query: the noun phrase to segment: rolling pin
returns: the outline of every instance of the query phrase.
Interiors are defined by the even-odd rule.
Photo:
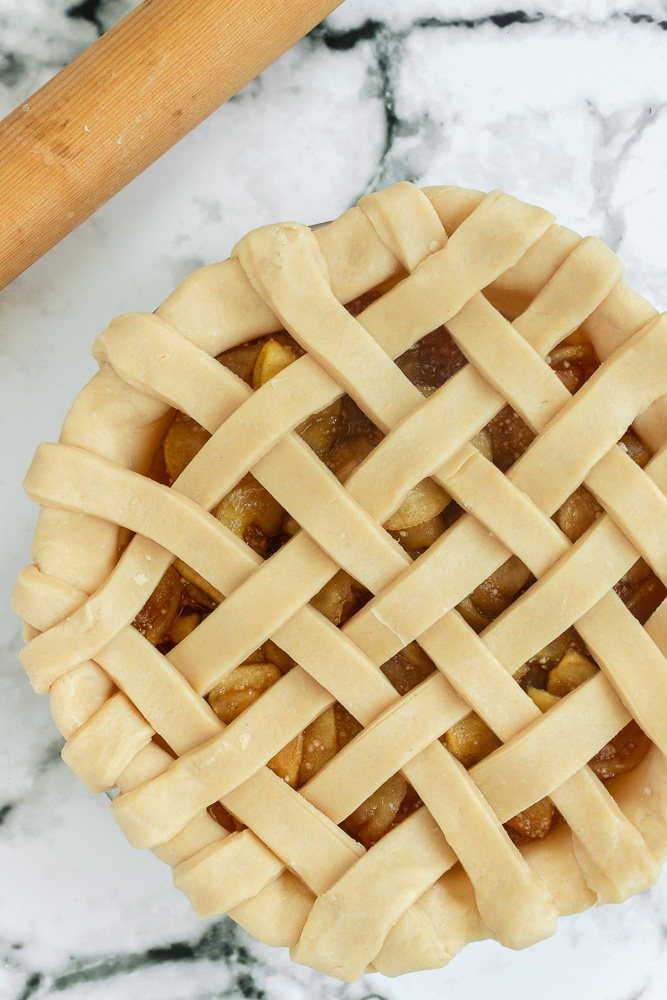
[[[341,0],[145,0],[0,123],[0,289],[4,287],[279,56],[340,4]]]

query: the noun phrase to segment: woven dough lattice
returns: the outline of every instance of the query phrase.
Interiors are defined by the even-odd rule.
[[[31,565],[19,577],[13,604],[26,623],[23,662],[37,691],[49,692],[67,763],[93,791],[120,787],[111,810],[133,845],[149,848],[174,867],[175,881],[202,917],[226,912],[266,943],[291,947],[294,960],[350,981],[370,967],[389,975],[443,965],[468,942],[488,936],[519,949],[553,933],[558,915],[625,898],[656,881],[667,846],[667,601],[641,627],[612,588],[640,556],[667,583],[667,321],[621,281],[621,262],[604,244],[553,224],[552,214],[506,195],[401,184],[370,196],[317,234],[295,223],[264,228],[241,239],[231,259],[190,276],[154,314],[121,315],[94,343],[100,370],[75,401],[57,444],[40,445],[25,484],[41,508]],[[220,605],[166,656],[130,625],[176,556],[226,596]],[[347,393],[386,436],[343,486],[294,432],[297,425]],[[520,665],[573,624],[602,670],[543,715],[512,676]],[[265,561],[208,512],[250,471],[302,528]],[[365,728],[298,792],[265,766],[278,751],[336,701]],[[415,562],[382,526],[412,487],[431,476],[467,511]],[[205,700],[212,688],[269,637],[298,664],[226,727]],[[338,825],[389,777],[400,770],[424,804],[367,851]],[[255,392],[214,359],[221,351],[284,328],[307,353]],[[514,553],[537,581],[479,636],[454,608]],[[392,360],[443,323],[469,363],[426,399]],[[175,407],[213,434],[170,489],[143,475]],[[507,402],[538,436],[505,476],[469,442]],[[586,764],[634,717],[653,745],[635,770],[605,786]],[[335,628],[308,602],[342,567],[374,596],[343,628]],[[580,328],[603,364],[573,397],[544,359],[556,345]],[[467,772],[438,739],[473,708],[503,744]],[[549,836],[517,848],[501,824],[547,795],[565,819]],[[378,667],[416,639],[438,670],[401,698]],[[551,515],[582,482],[605,511],[575,545],[556,526]],[[654,455],[641,470],[617,443],[631,423]],[[398,275],[401,279],[355,318],[342,305]],[[206,810],[218,800],[245,828],[230,834]],[[119,531],[134,533],[119,559]]]

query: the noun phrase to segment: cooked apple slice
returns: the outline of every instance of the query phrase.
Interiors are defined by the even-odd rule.
[[[334,708],[337,738],[338,751],[348,744],[363,728],[357,720],[341,704],[337,703],[332,707]]]
[[[472,629],[477,633],[481,632],[491,621],[481,613],[473,602],[470,596],[468,596],[456,606],[456,609]]]
[[[283,344],[272,338],[263,345],[258,355],[253,368],[252,379],[253,388],[257,389],[295,361],[299,355],[288,345]]]
[[[339,399],[324,409],[308,418],[300,425],[296,429],[301,438],[305,441],[320,459],[324,460],[328,455],[333,445],[343,430],[343,425],[341,417],[341,405]]]
[[[433,519],[444,510],[451,499],[444,489],[431,479],[425,479],[411,489],[399,507],[384,524],[385,529],[396,531],[405,530]]]
[[[335,575],[311,600],[311,604],[335,625],[343,623],[349,619],[358,609],[367,591],[344,570],[339,570]]]
[[[227,724],[231,722],[247,708],[265,691],[282,676],[278,667],[271,663],[263,662],[261,663],[245,663],[234,669],[226,678],[213,688],[208,697],[209,703],[221,720]]]
[[[589,343],[580,343],[561,346],[552,351],[549,357],[548,362],[570,393],[575,393],[587,380],[599,365],[593,349]]]
[[[541,688],[537,688],[532,686],[528,686],[527,692],[539,710],[543,713],[547,712],[554,705],[560,700],[559,696]]]
[[[532,839],[541,839],[549,833],[555,812],[555,808],[550,799],[544,798],[521,812],[508,821],[505,825],[513,830],[523,838]]]
[[[635,768],[647,753],[651,745],[650,741],[636,722],[632,721],[624,728],[589,761],[589,765],[601,780],[607,780],[630,771]]]
[[[181,603],[182,584],[180,576],[171,565],[166,572],[151,595],[137,615],[132,623],[134,627],[146,637],[155,647],[166,638],[177,619]]]
[[[299,775],[299,784],[303,784],[316,774],[331,760],[338,750],[338,742],[335,710],[333,705],[319,716],[303,732],[303,752]]]
[[[434,671],[435,667],[433,662],[416,642],[412,642],[406,647],[383,664],[381,668],[385,676],[389,679],[400,695],[404,695],[422,681]]]
[[[294,660],[272,640],[269,639],[262,645],[261,650],[262,655],[267,661],[276,665],[284,675],[296,664]]]
[[[584,486],[579,486],[554,514],[553,519],[570,540],[574,541],[578,540],[603,512],[603,508]]]
[[[216,360],[221,363],[249,385],[252,385],[254,367],[262,346],[261,339],[229,349],[217,356]]]
[[[491,433],[488,429],[483,428],[471,439],[470,443],[489,461],[493,461],[493,442]]]
[[[334,444],[329,453],[325,456],[326,464],[342,484],[370,453],[375,445],[368,435],[361,433],[356,435],[342,437]]]
[[[642,468],[647,464],[651,457],[651,453],[647,446],[630,430],[621,438],[620,445],[632,459],[632,460]]]
[[[195,588],[192,593],[193,599],[193,603],[200,603],[202,607],[212,609],[223,601],[223,594],[205,580],[200,574],[181,560],[177,558],[173,564],[174,568],[186,582],[188,584]]]
[[[180,616],[173,625],[169,633],[169,639],[176,645],[185,639],[197,626],[202,621],[201,616],[196,612],[192,612]]]
[[[345,827],[365,845],[368,849],[379,840],[388,830],[396,818],[408,788],[406,780],[399,774],[395,774],[361,804],[345,821]]]
[[[260,483],[249,472],[237,485],[217,506],[213,512],[216,518],[224,524],[261,555],[265,555],[272,539],[281,533],[284,511],[282,507]]]
[[[209,432],[189,416],[179,412],[176,415],[165,436],[163,447],[165,464],[168,474],[174,482],[211,436]]]
[[[466,768],[470,768],[501,746],[501,742],[495,734],[477,714],[472,712],[449,729],[441,740],[450,751]]]
[[[492,620],[510,605],[513,599],[530,577],[530,572],[527,568],[516,556],[512,556],[474,590],[471,595],[472,601],[476,607],[488,620]]]
[[[432,544],[444,533],[445,527],[442,516],[438,514],[433,518],[408,528],[389,531],[392,535],[408,553],[415,555]]]
[[[589,659],[580,653],[571,651],[564,655],[559,664],[550,671],[546,690],[551,694],[563,697],[598,672],[598,667]]]
[[[503,472],[510,468],[525,451],[535,438],[535,434],[515,411],[508,405],[503,408],[489,423],[486,428],[490,435],[492,443],[494,464]]]
[[[300,733],[268,761],[268,766],[291,787],[296,788],[299,782],[299,777],[303,752],[304,735]]]

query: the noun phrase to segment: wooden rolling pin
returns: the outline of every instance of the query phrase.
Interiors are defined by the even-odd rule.
[[[146,0],[0,123],[0,290],[30,265],[330,13],[342,0]]]

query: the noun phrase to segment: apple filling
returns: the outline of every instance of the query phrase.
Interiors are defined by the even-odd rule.
[[[222,595],[188,566],[176,559],[132,624],[164,653],[183,640],[222,601]],[[300,424],[296,431],[342,483],[380,442],[382,434],[347,395]],[[291,516],[249,472],[211,513],[265,559],[273,555],[300,527]],[[572,627],[525,663],[514,676],[543,713],[600,669]],[[335,756],[362,728],[342,705],[330,707],[269,761],[269,767],[292,787],[299,789]],[[428,478],[413,488],[384,525],[412,558],[419,556],[464,512],[440,486]],[[224,724],[233,721],[295,664],[270,640],[214,687],[207,699]],[[348,833],[369,847],[422,803],[401,774],[394,774],[341,824]],[[458,605],[459,613],[478,634],[535,581],[520,559],[512,557]],[[305,353],[289,335],[280,332],[225,351],[217,359],[256,390]],[[423,338],[396,361],[400,369],[427,397],[467,363],[444,327]],[[148,474],[170,486],[211,436],[190,417],[177,412]],[[503,472],[510,468],[532,442],[534,434],[508,405],[471,442]],[[588,762],[601,781],[609,780],[634,768],[647,752],[650,742],[633,721]],[[474,711],[442,735],[441,741],[467,769],[501,746],[499,739]],[[372,595],[341,569],[310,602],[337,627],[348,621]],[[635,617],[643,624],[665,596],[665,589],[641,558],[617,584],[615,590]],[[591,345],[576,342],[576,335],[551,353],[548,362],[571,393],[576,392],[599,366]],[[400,695],[407,693],[437,668],[415,641],[380,668]],[[581,485],[554,514],[554,522],[575,542],[603,512],[596,499]],[[505,828],[516,843],[545,836],[559,818],[549,798],[539,801],[509,821]],[[650,459],[650,452],[631,430],[620,443],[641,467]],[[238,826],[218,803],[210,811],[228,829]],[[366,297],[347,307],[355,314],[369,301]]]

